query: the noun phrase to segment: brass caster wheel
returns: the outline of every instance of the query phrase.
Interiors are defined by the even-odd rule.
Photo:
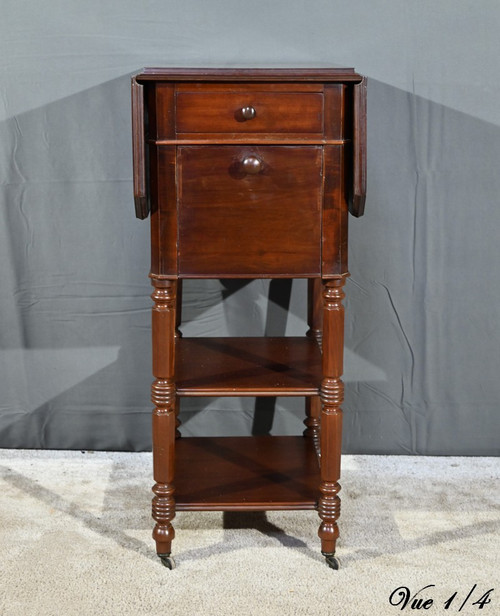
[[[175,563],[174,559],[169,555],[171,554],[158,554],[158,556],[164,566],[171,570],[175,568]]]
[[[340,561],[332,554],[323,554],[325,557],[326,562],[329,567],[335,570],[339,570],[340,565]]]

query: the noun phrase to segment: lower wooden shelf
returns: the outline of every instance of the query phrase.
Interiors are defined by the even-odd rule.
[[[299,436],[258,436],[254,437],[186,437],[176,440],[176,469],[175,490],[176,510],[240,511],[291,510],[316,509],[319,495],[320,478],[318,457],[312,439]]]

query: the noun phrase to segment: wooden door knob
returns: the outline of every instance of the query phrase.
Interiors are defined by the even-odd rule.
[[[241,117],[245,120],[250,120],[256,117],[256,111],[254,107],[250,106],[246,106],[246,107],[241,108],[240,113]]]
[[[260,159],[255,156],[249,156],[244,158],[241,164],[244,171],[248,174],[257,174],[262,171],[263,167],[263,163]]]

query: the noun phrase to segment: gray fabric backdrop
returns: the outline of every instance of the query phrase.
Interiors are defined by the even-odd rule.
[[[369,453],[498,455],[499,451],[500,280],[498,237],[500,226],[500,79],[500,4],[495,0],[402,1],[398,0],[255,0],[251,3],[228,0],[117,1],[3,0],[0,27],[0,135],[1,203],[0,250],[0,446],[142,450],[150,448],[150,324],[148,223],[134,219],[131,178],[129,77],[144,66],[353,66],[368,77],[368,197],[365,217],[350,223],[350,278],[347,288],[344,451]],[[300,334],[305,331],[305,282],[190,282],[185,285],[185,335]],[[303,400],[186,400],[182,412],[185,434],[299,433],[302,429]]]

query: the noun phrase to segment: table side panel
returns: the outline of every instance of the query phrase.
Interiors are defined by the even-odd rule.
[[[348,263],[348,210],[345,186],[346,165],[345,167],[346,146],[324,146],[324,190],[322,214],[322,276],[327,277],[343,275],[347,273]]]

